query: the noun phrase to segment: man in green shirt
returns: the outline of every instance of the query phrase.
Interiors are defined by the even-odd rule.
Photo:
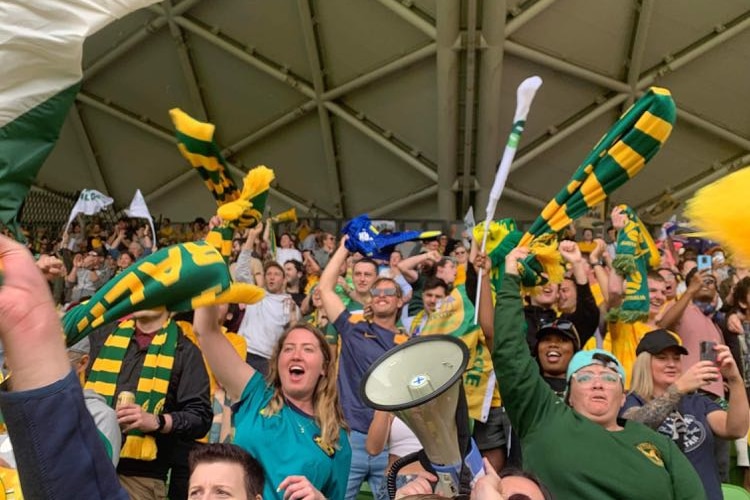
[[[600,350],[579,352],[572,359],[567,372],[569,383],[566,403],[558,398],[544,381],[526,345],[523,310],[517,261],[528,256],[528,248],[516,248],[508,254],[505,264],[505,275],[497,295],[493,360],[506,410],[513,425],[521,439],[525,469],[535,473],[557,498],[584,499],[623,498],[704,499],[705,494],[696,472],[674,443],[639,423],[618,419],[618,412],[625,400],[623,384],[624,370],[613,354]]]

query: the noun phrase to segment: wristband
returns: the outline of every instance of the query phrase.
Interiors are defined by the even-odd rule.
[[[156,415],[158,422],[158,427],[155,432],[161,432],[164,428],[166,424],[166,420],[163,414],[159,414],[157,415]]]

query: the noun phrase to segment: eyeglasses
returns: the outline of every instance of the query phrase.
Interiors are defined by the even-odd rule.
[[[397,296],[397,290],[394,288],[383,288],[379,289],[375,288],[371,290],[371,295],[374,297],[378,297],[382,296],[389,297],[393,297]]]
[[[703,280],[703,284],[707,286],[716,286],[716,282],[714,279],[710,278],[706,278]]]
[[[602,385],[611,386],[618,384],[621,380],[618,374],[610,372],[602,372],[598,374],[590,372],[577,372],[573,374],[573,376],[577,383],[583,386],[589,386],[593,385],[594,381],[598,380]]]

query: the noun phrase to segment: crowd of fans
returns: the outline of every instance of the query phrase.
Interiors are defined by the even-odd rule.
[[[270,221],[233,235],[230,269],[235,280],[263,287],[266,295],[257,303],[207,307],[173,317],[161,309],[141,311],[115,324],[102,326],[67,353],[89,398],[112,408],[109,414],[89,410],[99,430],[109,428],[104,448],[130,498],[211,498],[210,491],[229,491],[237,498],[355,499],[365,480],[376,498],[389,498],[386,475],[393,474],[397,497],[430,494],[438,477],[427,460],[412,462],[395,471],[393,464],[423,448],[414,433],[392,413],[371,410],[361,399],[360,382],[370,366],[388,350],[417,336],[447,334],[462,338],[471,353],[463,382],[467,419],[472,448],[484,457],[485,475],[473,484],[474,498],[722,498],[721,488],[735,464],[745,472],[744,487],[750,488],[747,436],[750,421],[745,374],[750,368],[750,275],[742,263],[734,263],[718,248],[684,246],[678,253],[671,241],[663,241],[662,267],[648,272],[648,319],[625,325],[607,315],[620,304],[628,284],[611,264],[617,256],[616,235],[627,219],[615,209],[611,227],[598,239],[591,227],[560,234],[559,252],[567,269],[562,283],[545,283],[533,289],[522,287],[516,268],[530,250],[520,247],[507,254],[502,285],[494,291],[488,277],[492,267],[468,234],[454,229],[433,239],[399,245],[382,261],[349,252],[343,238],[307,223],[275,225]],[[213,225],[199,218],[185,231],[163,219],[154,236],[142,221],[123,218],[110,227],[93,217],[76,220],[59,238],[42,230],[25,231],[26,244],[46,276],[54,305],[62,312],[87,299],[157,247],[204,239]],[[142,406],[118,398],[124,391],[143,392],[150,357],[165,356],[156,346],[173,342],[161,403]],[[14,378],[26,361],[17,361],[7,327],[1,331]],[[13,273],[3,261],[8,276],[3,287],[13,287]],[[41,388],[64,378],[51,373]],[[479,323],[463,322],[478,310]],[[27,441],[14,438],[15,454]],[[5,256],[16,248],[4,240]],[[5,305],[0,287],[0,320]],[[474,303],[477,289],[482,288],[480,303]]]

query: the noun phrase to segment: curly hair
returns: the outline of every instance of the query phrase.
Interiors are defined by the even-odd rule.
[[[269,372],[266,378],[267,384],[274,389],[274,394],[265,409],[264,415],[270,416],[279,412],[285,403],[278,366],[278,359],[283,345],[289,335],[292,331],[301,329],[312,333],[316,338],[324,359],[323,368],[325,375],[318,380],[313,395],[314,420],[321,430],[321,444],[325,447],[340,448],[339,437],[340,429],[348,430],[340,404],[338,395],[336,366],[334,362],[327,342],[322,332],[310,324],[304,323],[297,323],[286,330],[279,339],[274,349],[269,362]]]

